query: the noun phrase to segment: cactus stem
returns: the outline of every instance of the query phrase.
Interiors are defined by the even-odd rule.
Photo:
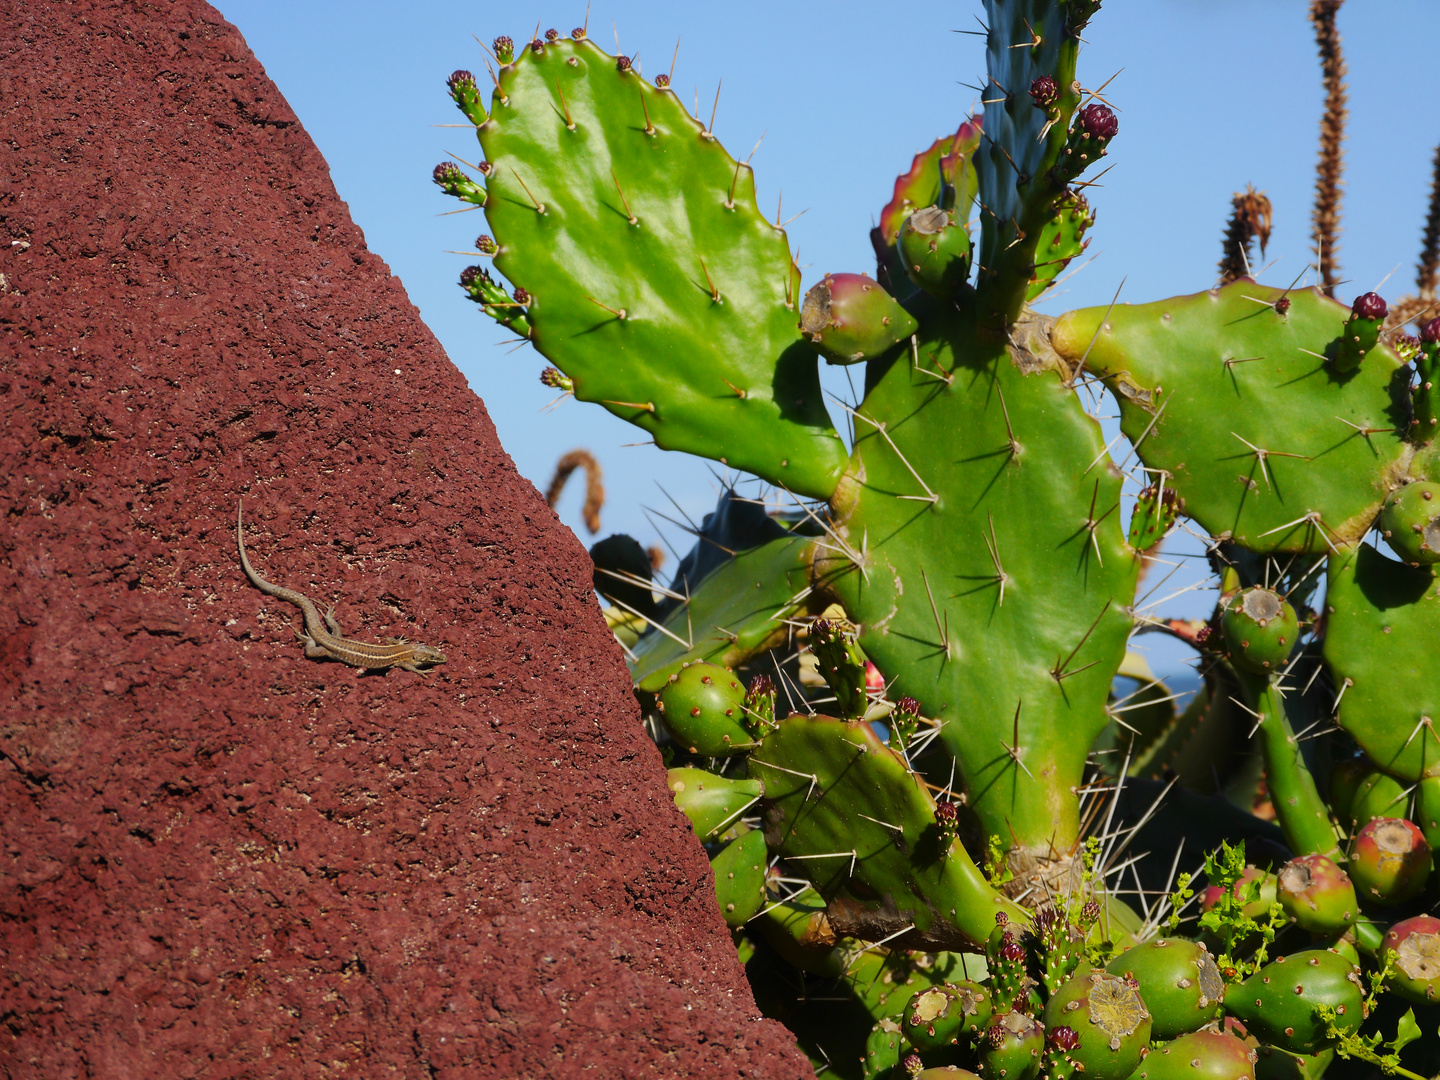
[[[638,219],[634,214],[629,205],[626,197],[616,175],[612,169],[612,180],[622,201],[627,219],[630,225],[634,226],[638,224]],[[620,317],[625,318],[622,314]]]
[[[937,631],[940,635],[942,647],[946,661],[952,659],[950,642],[948,630],[948,611],[946,614],[943,623],[935,601],[928,577],[923,566],[921,566],[922,582],[924,583]]]
[[[1061,660],[1057,659],[1057,665],[1049,672],[1058,684],[1064,679],[1078,674],[1099,663],[1099,659],[1074,670],[1066,670],[1071,662],[1093,633],[1109,609],[1111,601],[1107,598],[1095,620],[1069,655]]]
[[[716,114],[718,110],[718,102],[723,84],[723,79],[717,83],[717,90],[714,103],[712,107],[712,113],[709,124],[701,133],[701,137],[711,141],[715,138],[713,131]]]
[[[617,309],[611,307],[587,295],[586,299],[601,308],[609,312],[619,320],[624,321],[628,316],[627,310],[623,308]],[[636,408],[647,408],[654,413],[654,407],[652,403],[646,406],[637,405]],[[617,404],[629,404],[621,402]]]
[[[1007,251],[1012,248],[1021,243],[1026,239],[1026,235],[1023,229],[1022,230],[1013,216],[1009,221],[1015,230],[1015,238],[1001,251]]]
[[[717,303],[721,303],[721,295],[709,273],[703,256],[699,258],[711,296],[713,302]]]
[[[511,171],[517,181],[530,199],[537,212],[543,215],[546,213],[545,206],[536,199],[516,170],[512,166]]]
[[[567,129],[571,131],[576,130],[576,126],[571,115],[561,86],[558,79],[555,84],[556,89],[559,96]]]

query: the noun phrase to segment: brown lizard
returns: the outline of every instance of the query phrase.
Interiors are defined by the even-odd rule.
[[[303,614],[305,633],[296,631],[296,637],[305,644],[305,657],[320,660],[333,660],[364,669],[381,670],[396,667],[423,675],[429,674],[419,666],[446,663],[446,657],[437,649],[426,645],[400,641],[384,644],[366,643],[345,638],[339,625],[333,616],[333,608],[321,615],[316,605],[300,592],[268,582],[254,570],[247,557],[243,541],[241,510],[237,507],[237,544],[243,569],[250,582],[262,592],[297,606]]]

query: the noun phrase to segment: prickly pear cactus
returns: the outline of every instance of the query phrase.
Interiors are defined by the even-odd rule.
[[[1328,89],[1316,221],[1317,286],[1275,287],[1241,276],[1253,239],[1265,245],[1272,208],[1253,190],[1236,197],[1218,284],[1181,297],[1040,316],[1029,307],[1087,245],[1099,219],[1087,189],[1121,133],[1117,113],[1078,72],[1081,37],[1104,33],[1100,0],[984,0],[985,108],[916,156],[877,215],[874,269],[830,267],[806,291],[783,230],[756,209],[753,176],[669,88],[577,32],[494,42],[490,89],[462,70],[447,85],[485,155],[475,176],[447,163],[432,174],[443,193],[483,210],[489,227],[459,284],[476,306],[550,361],[542,380],[645,429],[661,447],[695,453],[760,478],[795,504],[771,513],[726,491],[670,585],[654,597],[646,572],[607,590],[674,796],[711,856],[717,898],[764,1011],[785,1021],[814,1060],[844,1077],[977,1075],[987,1080],[1319,1076],[1335,1056],[1404,1076],[1413,1015],[1387,1041],[1369,1016],[1388,989],[1423,1005],[1440,987],[1440,928],[1420,907],[1440,837],[1440,705],[1431,671],[1440,631],[1440,444],[1435,440],[1440,318],[1401,332],[1435,305],[1440,229],[1429,228],[1415,297],[1335,299],[1334,228],[1344,96],[1334,0],[1311,6]],[[1135,599],[1139,581],[1178,526],[1205,532],[1219,588],[1209,621],[1163,618]],[[1165,633],[1195,649],[1204,684],[1184,705],[1129,646],[1135,633]],[[820,400],[820,363],[864,366],[846,443]],[[1077,389],[1100,383],[1115,397],[1129,451],[1118,461]],[[1138,805],[1129,790],[1149,784],[1158,800]]]

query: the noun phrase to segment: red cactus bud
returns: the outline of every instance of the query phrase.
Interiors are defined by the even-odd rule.
[[[1440,316],[1429,320],[1421,329],[1420,338],[1423,344],[1433,344],[1440,341]]]
[[[1288,296],[1283,295],[1277,299],[1274,305],[1276,313],[1283,316],[1287,313],[1291,306],[1291,302]]]
[[[1049,1029],[1046,1036],[1047,1047],[1052,1050],[1067,1053],[1077,1048],[1080,1043],[1079,1035],[1072,1027],[1060,1025]]]
[[[1004,942],[1000,949],[1000,957],[1007,962],[1014,964],[1024,963],[1025,957],[1025,949],[1020,943],[1012,939]]]
[[[530,47],[533,53],[539,54],[543,52],[545,42],[541,39],[537,38],[530,42]]]
[[[514,44],[513,40],[507,35],[502,35],[495,38],[492,44],[492,49],[497,59],[502,63],[508,63],[513,58]]]
[[[498,246],[495,240],[487,234],[481,234],[475,241],[477,249],[484,254],[493,255],[498,250]]]
[[[868,693],[882,693],[885,688],[885,679],[873,662],[867,660],[865,674],[865,688]]]
[[[435,184],[444,185],[460,181],[464,176],[453,162],[440,162],[431,173]]]
[[[907,1074],[912,1077],[917,1077],[920,1073],[924,1071],[924,1064],[922,1060],[918,1055],[910,1054],[905,1057],[901,1064]]]
[[[654,82],[656,87],[662,89],[669,87],[670,83],[670,76],[663,73],[656,76]]]
[[[459,278],[459,282],[462,287],[469,289],[479,281],[486,280],[488,275],[482,266],[472,265],[462,271]]]
[[[449,77],[447,81],[447,85],[452,92],[456,92],[461,86],[474,84],[474,74],[467,70],[460,69],[453,72]]]
[[[631,70],[632,62],[629,56],[621,55],[616,58],[616,67],[618,71],[623,72]]]
[[[1054,77],[1043,75],[1032,81],[1029,92],[1036,106],[1042,108],[1049,108],[1059,97],[1059,87]]]
[[[1115,136],[1118,131],[1118,119],[1112,110],[1099,102],[1094,102],[1080,110],[1079,123],[1084,132],[1093,138],[1107,141]]]
[[[1007,926],[1009,922],[1009,918],[1007,913],[1003,911],[997,911],[995,914],[995,921],[998,926],[1003,927]]]
[[[514,291],[514,298],[517,303],[522,304],[528,304],[531,299],[531,295],[523,288],[517,287]]]
[[[943,833],[953,834],[958,825],[958,810],[956,804],[950,801],[942,801],[936,804],[935,813],[936,824]]]
[[[552,28],[545,30],[544,38],[549,42],[554,42],[560,37],[559,30]]]
[[[1385,301],[1377,292],[1367,292],[1357,297],[1353,302],[1352,311],[1356,316],[1373,320],[1382,320],[1388,315],[1388,307]]]
[[[582,27],[579,27],[572,29],[571,34],[572,39],[577,40],[583,40],[586,36],[586,30]]]

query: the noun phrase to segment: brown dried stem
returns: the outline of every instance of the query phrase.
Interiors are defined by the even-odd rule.
[[[578,468],[583,468],[586,476],[586,496],[582,511],[583,520],[588,531],[593,535],[601,529],[600,513],[605,497],[601,468],[598,462],[588,450],[576,449],[565,454],[559,460],[546,494],[547,505],[554,508],[571,474]]]
[[[1417,288],[1420,298],[1433,301],[1436,294],[1437,274],[1440,274],[1440,146],[1437,146],[1433,160],[1433,172],[1427,216],[1422,238],[1422,249],[1417,271]]]
[[[1232,210],[1222,242],[1223,257],[1219,264],[1222,284],[1233,282],[1243,276],[1254,276],[1254,270],[1248,261],[1253,242],[1257,240],[1261,257],[1265,254],[1272,225],[1272,205],[1264,192],[1256,192],[1252,185],[1247,185],[1246,191],[1233,195]]]
[[[1321,121],[1320,155],[1317,168],[1316,197],[1313,213],[1313,248],[1324,292],[1332,296],[1340,279],[1337,260],[1343,157],[1342,144],[1347,113],[1346,104],[1345,65],[1334,17],[1344,0],[1312,0],[1309,16],[1315,27],[1326,95],[1325,106]]]

